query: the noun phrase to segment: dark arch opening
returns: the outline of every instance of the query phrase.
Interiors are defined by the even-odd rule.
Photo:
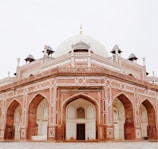
[[[156,122],[155,111],[153,105],[147,100],[146,100],[141,104],[143,104],[147,111],[148,121],[147,132],[149,140],[150,139],[156,139],[157,138],[156,135],[157,137],[156,128]]]
[[[122,103],[124,107],[125,111],[125,116],[124,131],[124,136],[125,140],[131,140],[135,139],[134,123],[133,110],[132,104],[128,98],[123,94],[122,94],[117,97]]]
[[[37,135],[38,129],[36,121],[37,115],[37,108],[39,104],[44,98],[42,95],[38,94],[38,96],[37,94],[31,102],[29,106],[28,115],[28,126],[27,135],[27,139],[31,139],[33,135]]]
[[[7,112],[6,123],[5,136],[3,137],[7,140],[13,140],[15,136],[15,132],[14,121],[14,115],[16,108],[20,105],[19,102],[18,103],[15,99],[10,105],[8,108]]]

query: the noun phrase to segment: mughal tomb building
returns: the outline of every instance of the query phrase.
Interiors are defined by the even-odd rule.
[[[16,71],[14,78],[9,76],[0,80],[0,140],[39,140],[66,141],[87,141],[126,140],[141,140],[145,139],[158,140],[158,92],[157,77],[148,75],[146,71],[145,59],[142,65],[138,64],[136,54],[132,54],[127,58],[121,57],[122,50],[116,45],[109,53],[101,43],[93,38],[81,33],[69,38],[60,44],[57,49],[53,50],[50,46],[44,46],[43,55],[40,59],[35,59],[32,55],[28,55],[25,60],[26,64],[20,66],[20,59],[18,59]]]

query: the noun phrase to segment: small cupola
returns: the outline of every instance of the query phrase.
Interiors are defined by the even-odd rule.
[[[119,49],[118,45],[115,45],[111,51],[112,54],[121,54],[122,52],[120,48]]]
[[[51,57],[54,52],[52,48],[50,46],[46,45],[45,44],[44,49],[42,52],[44,53],[44,55],[50,56],[51,54]]]
[[[90,47],[87,43],[81,41],[79,42],[74,45],[72,45],[72,47],[75,53],[76,52],[80,51],[84,52],[88,52],[88,51]]]
[[[132,55],[131,53],[128,59],[128,60],[133,62],[137,62],[137,58],[138,59],[135,55],[135,54],[132,53]]]
[[[121,56],[122,50],[117,46],[119,45],[115,45],[111,51],[111,52],[113,56],[113,61],[118,62],[119,62],[119,57]]]
[[[24,60],[27,62],[25,63],[29,63],[35,61],[34,57],[30,54],[31,55],[28,55]]]

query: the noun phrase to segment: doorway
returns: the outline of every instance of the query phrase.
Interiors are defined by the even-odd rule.
[[[77,134],[76,132],[77,136],[77,140],[85,140],[85,124],[77,124]]]

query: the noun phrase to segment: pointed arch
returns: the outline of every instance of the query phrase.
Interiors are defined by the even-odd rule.
[[[132,103],[126,94],[122,93],[118,94],[116,97],[115,95],[115,99],[119,99],[120,101],[123,105],[125,109],[125,114],[126,120],[129,119],[127,120],[132,119],[130,120],[134,122],[133,113],[133,107]],[[114,99],[113,102],[114,104]]]
[[[14,99],[10,104],[7,109],[6,125],[5,132],[5,139],[8,140],[16,139],[20,139],[20,133],[21,121],[22,109],[21,104],[17,101],[19,100]]]
[[[127,99],[128,99],[131,104],[132,104],[132,102],[129,96],[129,95],[124,92],[120,92],[113,97],[113,102],[116,98],[121,97],[125,96],[123,97]]]
[[[149,110],[153,110],[154,113],[155,111],[154,105],[150,102],[150,100],[145,98],[140,104],[142,104]]]
[[[41,98],[40,97],[47,99],[48,103],[49,103],[47,96],[42,93],[36,93],[31,99],[30,101],[29,99],[28,108],[30,104],[34,99],[36,99],[37,97]]]
[[[63,105],[64,109],[66,105],[67,105],[74,100],[78,99],[79,98],[83,98],[87,100],[97,106],[98,106],[98,104],[95,98],[92,97],[83,93],[80,93],[73,95],[66,99],[65,100],[63,103]]]
[[[13,98],[13,101],[12,99],[8,105],[7,104],[6,110],[8,110],[8,109],[13,103],[14,102],[20,103],[19,104],[22,108],[22,104],[21,101],[17,98]]]
[[[122,139],[131,140],[135,138],[134,129],[134,120],[133,107],[132,103],[128,97],[123,93],[121,93],[117,95],[113,101],[113,120],[115,120],[117,116],[117,122],[114,122],[114,139],[118,132],[119,133],[120,133],[118,137],[115,138]],[[123,117],[120,116],[120,114],[121,112]],[[124,139],[123,137],[124,135]]]
[[[65,100],[65,101],[63,104],[63,112],[62,110],[63,116],[63,121],[65,130],[65,134],[64,138],[66,139],[70,139],[83,140],[96,139],[97,135],[96,136],[97,131],[97,127],[96,127],[98,122],[97,121],[98,113],[97,115],[98,109],[98,105],[97,100],[85,94],[81,93],[80,93],[72,96]]]
[[[139,110],[140,123],[141,125],[142,137],[148,137],[150,139],[156,139],[156,119],[154,106],[152,104],[148,99],[145,99],[145,101],[144,99],[140,105]],[[148,136],[143,136],[145,134]]]
[[[44,128],[44,132],[46,136],[47,132],[48,118],[48,102],[47,98],[46,98],[41,94],[36,94],[32,100],[30,102],[28,106],[29,106],[28,109],[28,130],[27,135],[28,139],[32,139],[33,136],[43,135],[42,130],[39,130]],[[45,121],[45,125],[44,123],[43,125],[44,122],[41,121]],[[47,138],[47,136],[44,137]]]

